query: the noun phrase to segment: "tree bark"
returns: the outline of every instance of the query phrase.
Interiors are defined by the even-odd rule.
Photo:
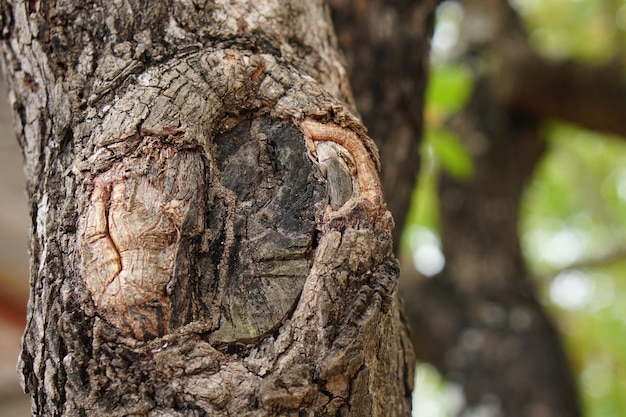
[[[31,294],[20,365],[24,388],[31,394],[33,415],[52,416],[202,415],[287,416],[292,415],[409,416],[413,360],[405,326],[400,320],[396,292],[398,265],[392,253],[392,219],[382,200],[377,152],[356,111],[326,6],[322,1],[194,2],[2,2],[2,48],[17,132],[24,153],[31,220]]]

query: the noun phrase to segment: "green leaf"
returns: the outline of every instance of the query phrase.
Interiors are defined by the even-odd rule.
[[[471,72],[466,67],[458,65],[459,66],[447,66],[437,67],[432,69],[426,94],[426,106],[429,112],[434,113],[438,115],[437,119],[444,120],[459,111],[464,105],[468,98],[471,91],[473,79]]]
[[[433,150],[436,159],[443,169],[455,178],[459,180],[466,180],[472,177],[474,170],[474,165],[473,160],[467,149],[461,141],[449,130],[441,128],[439,129],[431,129],[427,131],[426,138]]]

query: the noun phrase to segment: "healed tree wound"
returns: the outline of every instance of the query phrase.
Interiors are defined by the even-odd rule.
[[[215,138],[215,153],[208,154],[190,145],[183,131],[172,135],[143,132],[132,138],[140,143],[95,179],[82,230],[82,261],[86,284],[101,316],[123,332],[142,340],[164,335],[191,322],[202,323],[214,342],[248,341],[259,337],[276,328],[293,307],[309,272],[316,231],[316,220],[328,202],[337,210],[363,187],[363,181],[353,181],[355,158],[345,150],[319,149],[325,157],[319,164],[326,177],[325,181],[318,166],[308,158],[302,134],[292,125],[279,124],[269,119],[243,122]]]
[[[142,340],[165,335],[174,329],[193,322],[203,323],[214,342],[251,341],[276,328],[293,307],[309,271],[314,242],[316,214],[326,201],[333,210],[338,210],[352,197],[380,198],[380,187],[373,162],[357,135],[349,130],[335,125],[306,120],[300,124],[310,153],[318,159],[318,168],[307,158],[302,135],[293,125],[278,125],[270,119],[243,122],[215,139],[215,155],[206,155],[197,147],[191,149],[182,132],[145,132],[129,137],[140,142],[136,149],[95,178],[82,232],[83,266],[87,286],[103,318],[126,333]],[[205,178],[207,182],[193,179]]]
[[[306,119],[299,124],[299,128],[304,132],[307,140],[307,146],[313,155],[317,157],[317,142],[331,142],[336,144],[345,149],[355,165],[358,187],[361,196],[377,204],[382,203],[382,192],[377,170],[373,158],[357,134],[350,130],[339,126],[333,123],[323,123],[315,121],[311,119]]]

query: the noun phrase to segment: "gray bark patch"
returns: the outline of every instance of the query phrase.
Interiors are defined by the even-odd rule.
[[[275,328],[293,307],[308,275],[316,230],[315,212],[323,208],[327,199],[326,188],[320,177],[319,170],[308,157],[302,134],[295,126],[277,124],[268,118],[260,122],[244,121],[230,131],[215,138],[217,164],[221,184],[234,194],[236,207],[233,223],[234,240],[227,266],[229,279],[225,286],[219,329],[213,337],[222,342],[255,338]],[[223,214],[228,210],[219,199],[209,217],[209,226],[213,231],[228,226]],[[213,253],[219,252],[221,243],[226,238],[223,230],[213,243]]]

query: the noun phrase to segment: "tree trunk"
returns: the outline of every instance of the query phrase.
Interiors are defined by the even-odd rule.
[[[414,282],[402,294],[412,294],[411,302],[407,302],[407,313],[415,331],[413,340],[418,358],[434,363],[450,381],[463,388],[465,401],[459,414],[484,412],[493,415],[515,417],[531,416],[570,417],[580,416],[576,387],[559,336],[547,314],[536,297],[536,291],[524,265],[517,232],[521,199],[525,184],[545,147],[538,133],[538,121],[497,108],[485,82],[479,82],[470,104],[452,124],[459,135],[470,144],[472,139],[482,141],[479,147],[475,142],[475,174],[467,182],[455,180],[444,174],[440,184],[442,239],[447,266],[440,275],[427,281]]]
[[[1,20],[5,72],[8,76],[18,137],[24,153],[31,220],[31,289],[28,318],[20,364],[24,388],[31,394],[33,415],[52,416],[203,415],[285,416],[294,415],[409,416],[413,358],[395,294],[399,267],[392,253],[392,220],[380,194],[377,151],[358,118],[326,7],[322,1],[188,2],[71,2],[3,2]]]
[[[542,78],[532,73],[521,74],[533,62],[523,25],[506,0],[464,1],[464,15],[471,22],[471,15],[489,18],[490,25],[479,26],[490,28],[490,38],[478,37],[480,41],[469,47],[465,58],[470,65],[475,63],[470,53],[478,54],[478,62],[499,62],[492,70],[487,70],[476,80],[473,95],[461,113],[449,122],[449,126],[463,142],[473,158],[475,170],[471,178],[460,181],[442,173],[438,189],[443,249],[447,263],[441,274],[429,280],[405,281],[402,293],[406,299],[407,314],[414,331],[413,340],[418,358],[435,364],[448,380],[462,387],[464,398],[457,415],[576,417],[581,415],[576,386],[558,332],[537,297],[533,282],[525,267],[518,232],[520,206],[524,189],[545,149],[539,128],[544,116],[526,106],[528,98],[522,91],[534,90],[533,102],[541,109],[544,102],[562,102],[562,96],[551,97],[554,89],[532,87]]]

